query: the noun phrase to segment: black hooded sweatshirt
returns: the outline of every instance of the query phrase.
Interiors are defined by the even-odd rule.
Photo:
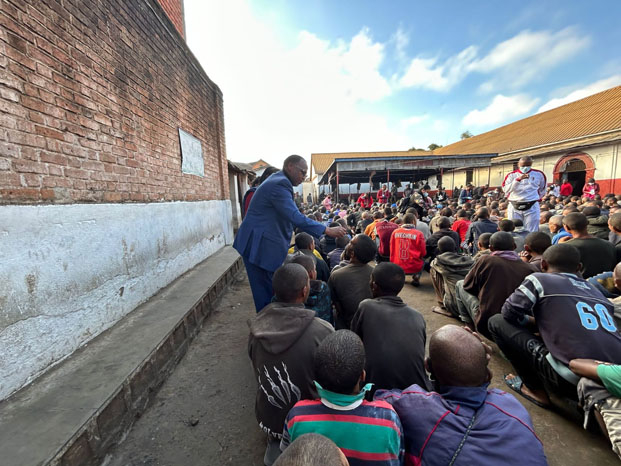
[[[250,329],[248,351],[258,383],[255,407],[255,414],[260,427],[267,433],[278,438],[282,436],[284,421],[289,411],[297,401],[305,399],[314,399],[318,396],[314,387],[313,358],[315,350],[324,338],[335,331],[330,324],[316,317],[314,311],[305,309],[303,304],[292,304],[275,302],[270,304],[248,322]]]

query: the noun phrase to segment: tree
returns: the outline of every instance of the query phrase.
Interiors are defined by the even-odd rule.
[[[465,139],[472,137],[474,135],[468,130],[467,130],[461,134],[460,137],[462,140]]]
[[[409,150],[408,148],[408,151],[424,151],[425,149],[413,147],[412,146]]]
[[[431,143],[428,147],[429,150],[432,151],[439,148],[443,147],[444,146],[435,143]]]

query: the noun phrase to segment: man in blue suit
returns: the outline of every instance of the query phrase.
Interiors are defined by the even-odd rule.
[[[308,218],[300,212],[294,201],[293,187],[299,185],[306,177],[308,167],[306,161],[300,155],[290,155],[284,162],[282,170],[272,175],[257,188],[235,239],[233,246],[242,256],[247,272],[257,312],[270,303],[273,295],[272,280],[273,273],[285,260],[292,236],[293,228],[296,227],[316,237],[325,234],[332,237],[343,237],[346,231],[341,227],[329,227]]]

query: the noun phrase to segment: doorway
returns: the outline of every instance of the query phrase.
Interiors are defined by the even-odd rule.
[[[565,178],[569,181],[573,188],[572,193],[573,196],[581,196],[583,187],[586,179],[586,164],[581,159],[572,159],[566,163],[564,169],[561,173],[561,179]]]

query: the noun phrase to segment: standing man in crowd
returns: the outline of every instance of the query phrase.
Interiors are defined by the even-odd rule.
[[[545,196],[547,181],[543,172],[532,168],[532,158],[528,156],[520,158],[518,165],[518,169],[508,174],[502,184],[503,189],[509,201],[507,212],[508,219],[521,219],[526,230],[531,232],[538,231],[539,225],[540,210],[539,201]]]
[[[346,233],[343,227],[328,227],[301,214],[294,201],[293,187],[299,185],[305,179],[308,167],[306,161],[300,155],[291,155],[285,159],[282,170],[272,175],[256,190],[251,204],[237,234],[233,246],[242,256],[247,272],[257,313],[270,302],[273,295],[272,281],[273,273],[285,261],[294,226],[318,238],[323,234],[334,237],[341,237]]]

